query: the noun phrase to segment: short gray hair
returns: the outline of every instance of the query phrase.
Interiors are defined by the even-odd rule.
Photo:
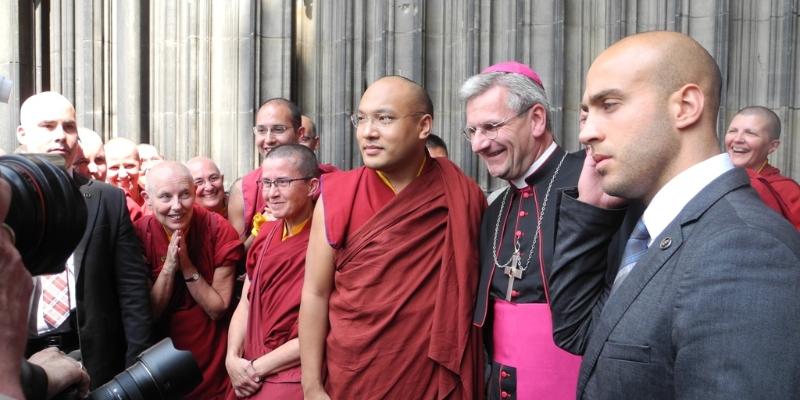
[[[734,117],[740,115],[755,115],[765,119],[768,135],[771,140],[779,140],[781,135],[781,124],[780,119],[776,113],[767,107],[759,106],[748,106],[739,110]]]
[[[465,81],[460,88],[459,94],[462,99],[467,102],[474,97],[478,96],[490,89],[496,86],[504,86],[508,91],[507,106],[516,113],[520,113],[536,104],[541,104],[544,108],[546,112],[546,130],[551,132],[551,112],[550,103],[544,89],[529,78],[523,75],[515,73],[497,72],[493,72],[474,75]]]
[[[304,177],[315,178],[319,178],[321,173],[315,153],[305,146],[297,144],[285,144],[273,148],[266,156],[264,161],[271,159],[279,159],[286,158],[293,159],[297,168],[299,173]]]

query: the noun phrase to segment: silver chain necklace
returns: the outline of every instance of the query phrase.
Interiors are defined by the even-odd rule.
[[[555,170],[548,185],[539,215],[537,221],[537,227],[534,233],[530,250],[524,267],[519,269],[519,264],[520,248],[519,239],[515,238],[514,245],[514,251],[510,259],[505,264],[500,264],[497,257],[497,239],[500,225],[507,198],[511,188],[509,187],[504,194],[501,204],[495,228],[492,251],[494,264],[496,268],[503,269],[510,278],[509,287],[513,285],[513,278],[520,279],[523,272],[527,270],[530,264],[534,250],[537,242],[549,196],[555,179],[568,153],[566,151]]]

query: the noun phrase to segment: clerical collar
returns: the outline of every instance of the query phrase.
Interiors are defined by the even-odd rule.
[[[540,157],[535,160],[523,176],[519,178],[509,181],[515,188],[520,189],[524,188],[528,186],[526,179],[535,173],[541,165],[543,165],[550,156],[556,149],[558,146],[554,141],[545,151]]]
[[[290,229],[285,220],[283,226],[282,241],[294,236],[300,233],[312,217],[310,216],[299,224],[296,225]]]
[[[392,184],[388,177],[379,170],[375,169],[376,172],[379,178],[386,186],[390,188],[394,194],[397,194],[397,191]],[[416,177],[420,176],[423,170],[427,160],[428,156],[426,151],[426,155],[423,159],[417,172]]]

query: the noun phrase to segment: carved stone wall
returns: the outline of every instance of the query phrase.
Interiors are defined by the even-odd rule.
[[[613,42],[632,33],[663,28],[690,34],[706,47],[722,67],[724,88],[718,128],[722,134],[734,112],[745,105],[760,104],[775,110],[784,122],[782,144],[770,161],[796,179],[800,177],[800,110],[799,0],[651,0],[565,0],[149,0],[0,0],[0,74],[16,81],[11,104],[0,104],[0,149],[14,150],[20,100],[35,92],[48,89],[62,92],[76,104],[80,124],[99,131],[106,137],[123,136],[155,144],[169,158],[183,160],[200,153],[216,159],[231,182],[258,164],[251,129],[254,110],[266,99],[280,95],[294,100],[316,121],[322,138],[321,159],[347,169],[361,163],[348,117],[356,108],[362,91],[376,78],[393,73],[419,81],[429,91],[435,106],[435,132],[447,141],[453,159],[487,190],[501,184],[490,178],[459,133],[464,123],[464,106],[456,94],[463,80],[494,62],[513,59],[529,64],[541,75],[553,105],[553,126],[559,142],[569,150],[578,150],[577,133],[578,108],[587,69],[596,55]]]

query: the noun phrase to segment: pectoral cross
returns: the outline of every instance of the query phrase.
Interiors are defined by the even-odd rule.
[[[508,282],[507,291],[505,299],[507,301],[511,301],[511,299],[513,288],[513,283],[515,279],[521,279],[522,277],[523,271],[520,267],[520,253],[517,249],[513,254],[511,258],[510,265],[504,268],[504,272],[508,277]]]

